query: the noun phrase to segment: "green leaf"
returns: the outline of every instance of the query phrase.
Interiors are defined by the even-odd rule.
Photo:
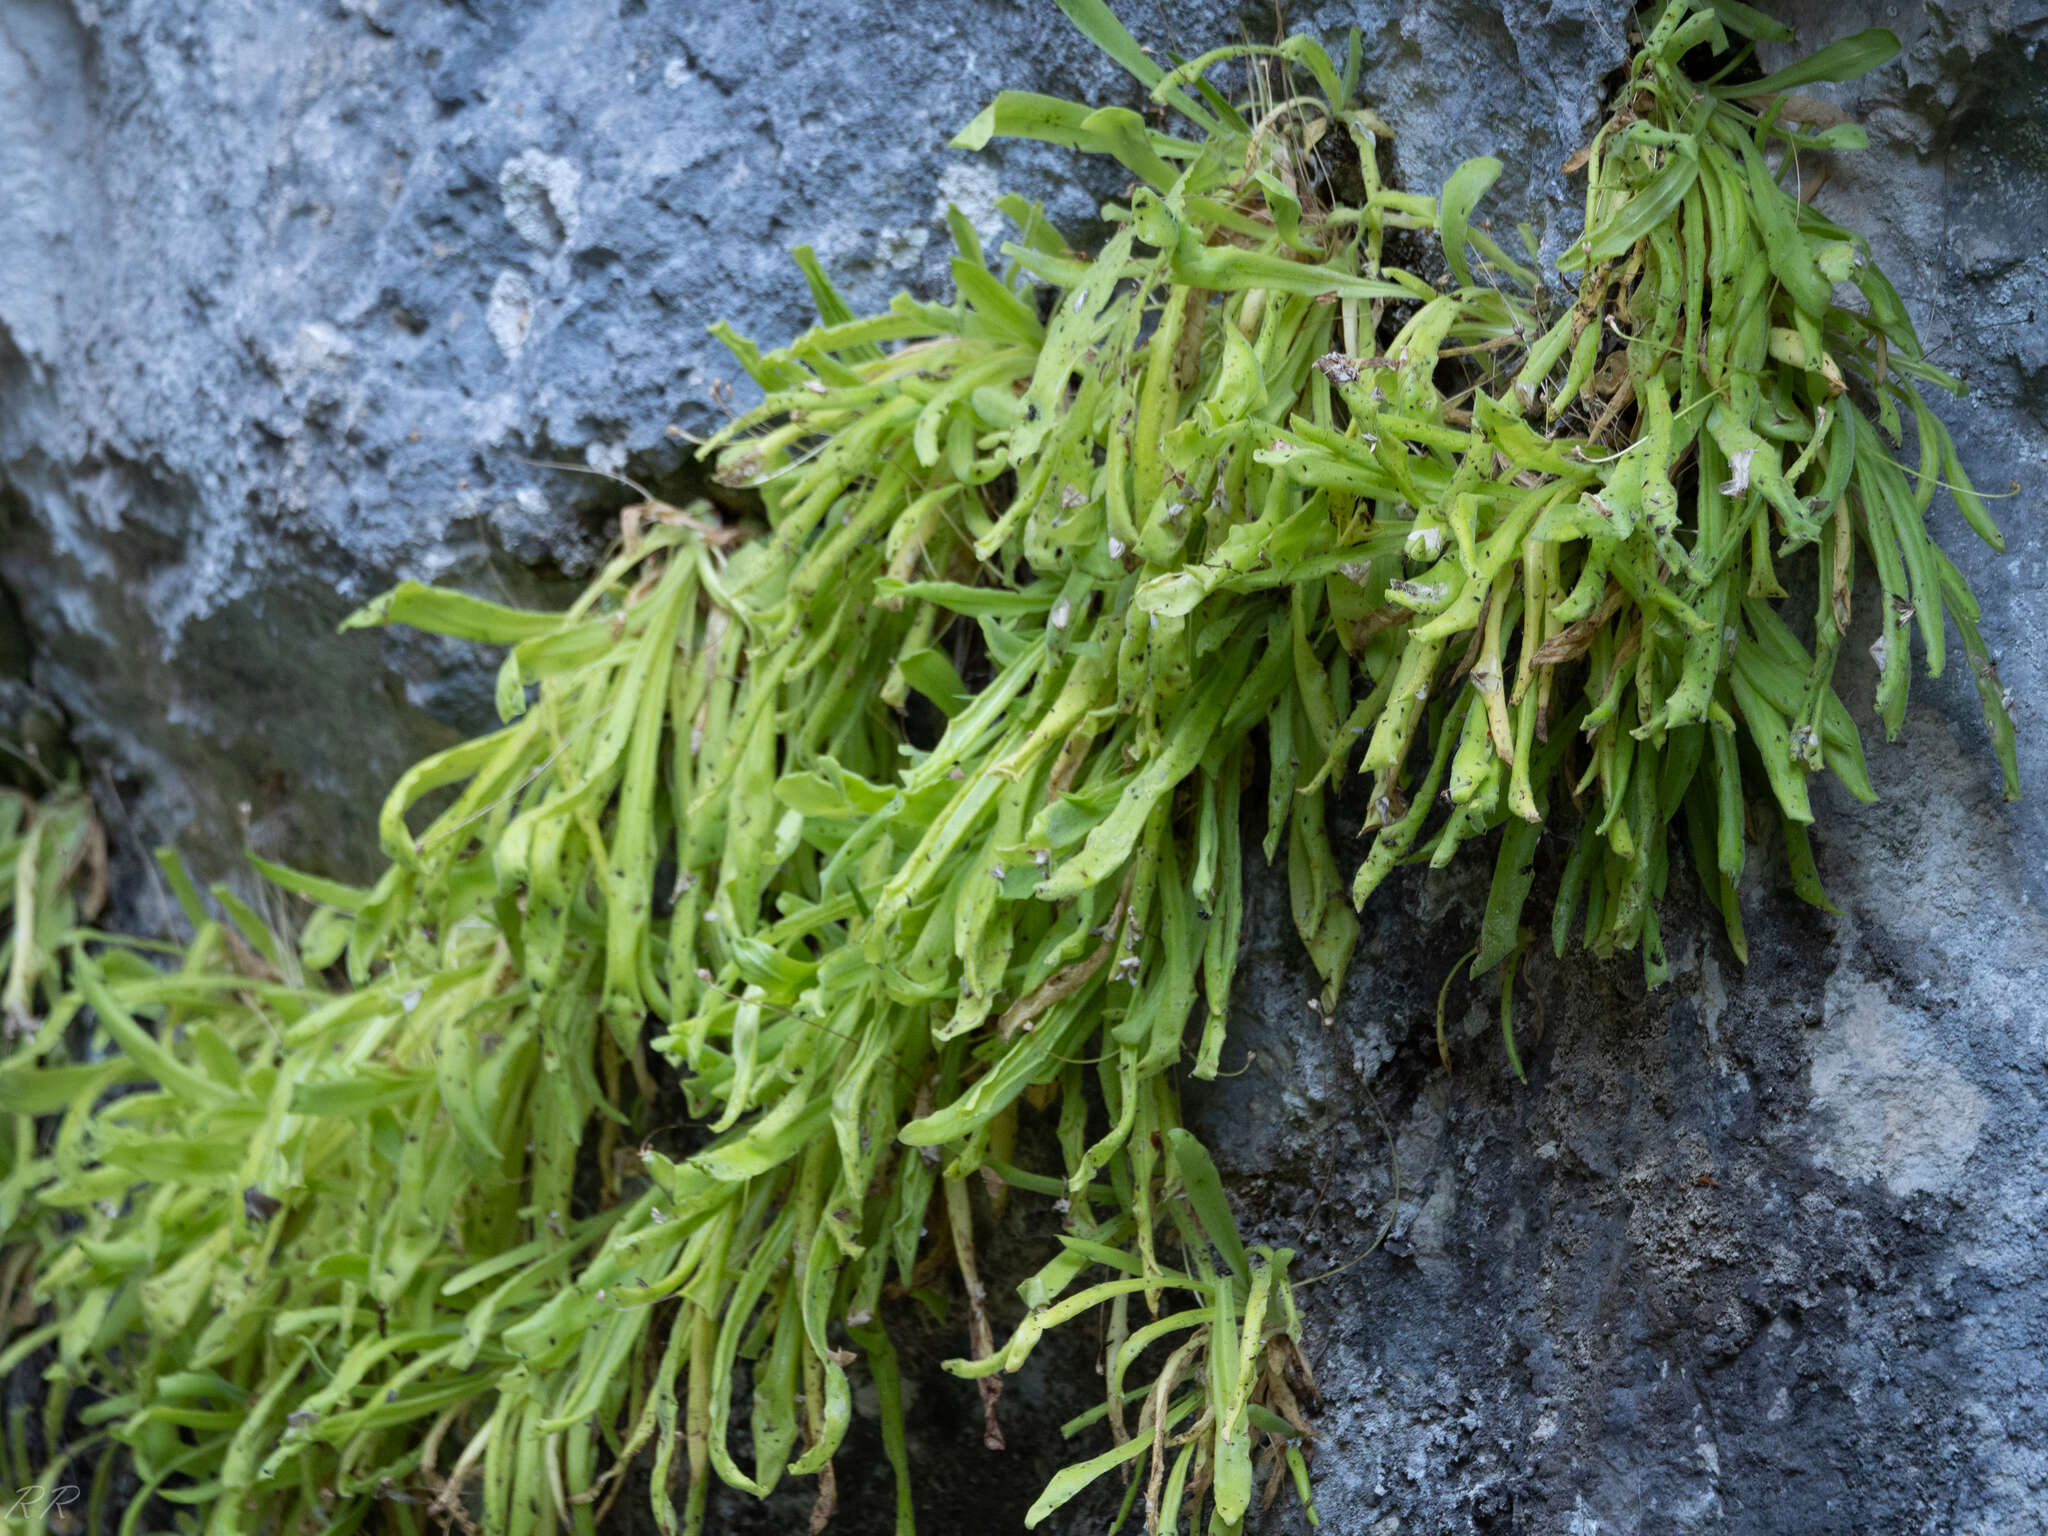
[[[1711,0],[1712,10],[1725,28],[1740,35],[1764,41],[1789,42],[1795,37],[1792,28],[1764,14],[1739,0]]]
[[[81,1095],[136,1076],[134,1067],[123,1060],[97,1064],[57,1067],[25,1062],[11,1063],[0,1071],[0,1114],[34,1116],[53,1113],[66,1107]]]
[[[121,1006],[103,980],[99,968],[81,951],[73,950],[72,969],[86,1000],[98,1015],[101,1024],[138,1068],[157,1081],[161,1087],[197,1105],[221,1106],[237,1098],[233,1090],[182,1064]]]
[[[209,889],[236,930],[251,949],[274,968],[283,969],[282,953],[276,936],[265,921],[224,882],[217,882]]]
[[[408,580],[355,611],[338,626],[342,630],[401,624],[454,638],[493,644],[513,644],[547,634],[562,626],[561,613],[517,610],[456,592]]]
[[[1773,94],[1818,81],[1846,81],[1856,79],[1892,60],[1901,49],[1898,37],[1888,30],[1874,27],[1839,40],[1803,60],[1756,81],[1727,84],[1714,87],[1711,94],[1722,99],[1743,98]]]
[[[359,1117],[378,1107],[400,1103],[418,1094],[425,1084],[415,1072],[365,1066],[348,1079],[294,1083],[289,1101],[293,1114]]]
[[[1199,1139],[1183,1128],[1175,1127],[1167,1131],[1167,1141],[1188,1196],[1206,1236],[1223,1255],[1232,1272],[1241,1280],[1249,1280],[1249,1263],[1215,1165]]]
[[[1100,51],[1123,67],[1147,88],[1158,85],[1164,73],[1139,44],[1103,0],[1058,0],[1059,7],[1072,23]],[[1213,132],[1215,120],[1178,90],[1169,93],[1168,99],[1176,109],[1193,122]]]
[[[1503,169],[1502,161],[1490,156],[1467,160],[1445,183],[1439,201],[1439,230],[1445,256],[1460,286],[1472,286],[1468,249],[1470,216],[1477,203],[1499,178]]]
[[[961,713],[971,701],[971,696],[949,657],[937,648],[927,647],[900,657],[899,666],[908,685],[925,697],[949,719]]]
[[[180,855],[171,847],[158,847],[153,854],[170,887],[182,913],[195,932],[203,927],[210,921],[203,902]]]
[[[368,899],[369,889],[308,874],[249,852],[246,856],[261,875],[272,884],[319,904],[350,913],[357,912]]]
[[[1135,175],[1162,192],[1174,184],[1178,175],[1160,156],[1157,145],[1163,140],[1145,127],[1142,117],[1126,108],[1092,109],[1082,104],[1031,92],[1003,91],[950,141],[954,148],[981,150],[994,138],[1022,138],[1055,144],[1115,158]]]
[[[1120,1466],[1136,1459],[1150,1450],[1155,1433],[1148,1429],[1123,1444],[1086,1461],[1063,1468],[1053,1476],[1042,1493],[1025,1514],[1025,1528],[1033,1528],[1074,1498],[1100,1477]]]
[[[968,616],[981,617],[1011,617],[1041,614],[1050,610],[1058,598],[1059,584],[1041,581],[1023,589],[975,586],[943,581],[906,582],[884,576],[874,581],[876,597],[887,600],[912,599]]]
[[[1680,151],[1644,186],[1640,188],[1596,229],[1587,232],[1557,263],[1560,270],[1588,269],[1623,255],[1654,230],[1664,227],[1672,220],[1699,177],[1700,165],[1697,153]]]
[[[1520,948],[1520,916],[1534,878],[1535,847],[1542,830],[1541,825],[1513,817],[1502,834],[1492,884],[1483,921],[1479,953],[1469,969],[1474,977],[1489,970]]]
[[[244,1148],[232,1142],[160,1137],[151,1137],[145,1140],[107,1144],[101,1154],[108,1165],[124,1168],[158,1182],[215,1183],[240,1169]]]

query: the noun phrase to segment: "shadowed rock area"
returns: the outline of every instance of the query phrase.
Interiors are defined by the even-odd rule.
[[[88,764],[130,876],[126,911],[155,923],[138,850],[172,838],[209,874],[234,868],[245,840],[328,874],[372,867],[376,800],[409,760],[491,722],[490,657],[404,632],[334,634],[339,617],[401,575],[534,603],[559,599],[590,566],[632,479],[674,499],[702,486],[686,451],[746,381],[705,327],[721,317],[769,345],[806,324],[809,301],[786,249],[809,242],[859,306],[947,290],[946,203],[997,237],[996,194],[1020,190],[1078,238],[1117,182],[1063,150],[1003,144],[969,157],[944,142],[1003,86],[1136,104],[1138,91],[1040,0],[734,0],[721,4],[4,0],[0,30],[0,727]],[[1438,988],[1476,934],[1490,858],[1398,879],[1377,897],[1341,1004],[1321,1022],[1278,878],[1259,884],[1227,1064],[1248,1071],[1186,1095],[1191,1121],[1222,1162],[1247,1232],[1301,1249],[1298,1278],[1364,1259],[1303,1289],[1308,1351],[1326,1398],[1314,1468],[1324,1530],[1373,1536],[2031,1532],[2048,1526],[2048,873],[2048,541],[2037,512],[2048,433],[2048,3],[1797,3],[1806,49],[1871,24],[1900,33],[1902,57],[1857,84],[1817,88],[1870,127],[1872,149],[1834,158],[1818,206],[1869,235],[1938,360],[1972,388],[1941,411],[2004,524],[2009,556],[1980,547],[1943,498],[1931,524],[1974,584],[2018,721],[2026,801],[2003,805],[1965,667],[1916,686],[1904,745],[1887,749],[1871,715],[1870,598],[1838,680],[1863,729],[1881,805],[1822,789],[1814,847],[1839,916],[1801,905],[1770,858],[1752,858],[1743,893],[1751,963],[1739,967],[1679,860],[1666,920],[1674,983],[1646,996],[1639,965],[1533,950],[1515,1013],[1527,1085],[1507,1072],[1491,978],[1445,994],[1452,1074],[1436,1058]],[[1578,227],[1578,190],[1557,169],[1590,133],[1628,45],[1614,7],[1592,0],[1293,6],[1290,26],[1364,40],[1363,96],[1397,129],[1397,180],[1427,190],[1472,154],[1507,162],[1488,207],[1498,229],[1526,219],[1553,256]],[[1084,1329],[1048,1343],[1004,1399],[1010,1451],[983,1451],[975,1390],[937,1369],[964,1333],[905,1314],[903,1347],[923,1531],[1010,1530],[1061,1456],[1056,1427],[1099,1390]],[[1161,55],[1274,32],[1269,6],[1117,0],[1120,14]],[[893,1494],[871,1422],[840,1457],[841,1533],[893,1530]],[[1044,1203],[1017,1197],[990,1260],[1022,1273],[1052,1228]],[[801,1530],[808,1486],[761,1507],[721,1494],[723,1530]],[[1101,1530],[1109,1511],[1071,1507],[1061,1531]],[[1538,852],[1539,898],[1563,860],[1550,838]],[[1306,1529],[1284,1498],[1259,1530]],[[629,1495],[615,1529],[646,1524]]]

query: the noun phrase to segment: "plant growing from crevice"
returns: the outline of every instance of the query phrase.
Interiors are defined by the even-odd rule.
[[[388,873],[364,890],[263,866],[316,913],[294,943],[221,887],[218,920],[168,860],[195,938],[171,959],[74,928],[37,941],[62,979],[0,1077],[17,1144],[0,1196],[52,1317],[0,1358],[56,1347],[42,1443],[54,1443],[73,1387],[155,1496],[202,1511],[207,1530],[465,1527],[593,1531],[643,1452],[662,1529],[699,1527],[711,1477],[764,1496],[787,1474],[818,1478],[814,1527],[830,1517],[856,1367],[875,1384],[905,1531],[915,1502],[886,1304],[948,1262],[966,1289],[970,1377],[998,1442],[997,1385],[1053,1326],[1104,1316],[1104,1448],[1053,1479],[1029,1524],[1115,1470],[1149,1530],[1232,1529],[1290,1479],[1307,1499],[1313,1397],[1286,1253],[1241,1240],[1210,1156],[1180,1124],[1177,1075],[1216,1076],[1241,938],[1244,801],[1263,802],[1265,857],[1285,849],[1292,916],[1334,1006],[1366,899],[1394,868],[1498,837],[1475,969],[1513,972],[1538,843],[1569,843],[1550,936],[1668,974],[1657,920],[1676,832],[1741,954],[1737,877],[1759,832],[1781,842],[1800,894],[1824,902],[1806,834],[1815,772],[1869,797],[1855,726],[1832,686],[1862,549],[1879,588],[1879,716],[1900,727],[1914,620],[1932,673],[1955,623],[2012,793],[2012,734],[1966,584],[1921,521],[1942,486],[1980,534],[1999,540],[1918,386],[1945,386],[1864,244],[1786,188],[1801,158],[1858,145],[1789,91],[1880,64],[1897,43],[1867,32],[1765,80],[1723,83],[1744,39],[1782,31],[1741,5],[1676,2],[1657,14],[1586,162],[1589,210],[1559,297],[1473,217],[1500,163],[1469,161],[1434,199],[1380,184],[1384,123],[1355,101],[1358,73],[1303,37],[1158,67],[1095,0],[1062,5],[1180,123],[1005,92],[961,136],[1022,135],[1113,156],[1134,179],[1092,258],[1016,198],[998,269],[956,213],[958,299],[856,316],[804,251],[821,324],[772,353],[723,333],[764,398],[707,446],[724,481],[759,494],[761,525],[650,503],[626,511],[618,553],[566,614],[529,613],[407,584],[356,616],[504,646],[500,730],[418,764],[382,810]],[[1019,1288],[1025,1320],[999,1342],[974,1246],[976,1176],[1047,1200],[1061,1252]],[[1331,796],[1359,774],[1373,838],[1356,870],[1331,833]],[[674,1073],[692,1116],[682,1139],[629,1118]],[[1015,1165],[1023,1115],[1048,1116],[1059,1169]],[[1442,255],[1436,281],[1387,260],[1397,235]],[[1232,105],[1209,77],[1250,60],[1251,98]],[[944,724],[915,740],[904,721],[913,694]],[[1813,545],[1811,603],[1784,592]],[[1911,417],[1918,466],[1892,457]]]

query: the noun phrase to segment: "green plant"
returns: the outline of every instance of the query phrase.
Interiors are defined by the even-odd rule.
[[[1881,586],[1880,716],[1899,728],[1914,616],[1933,672],[1955,620],[2012,790],[2012,738],[1966,586],[1920,522],[1940,484],[1998,542],[1918,384],[1945,385],[1864,246],[1780,185],[1800,153],[1855,147],[1857,130],[1790,127],[1785,89],[1881,63],[1896,42],[1866,33],[1764,82],[1695,83],[1681,61],[1774,26],[1735,4],[1667,6],[1593,146],[1577,295],[1557,300],[1473,218],[1499,162],[1470,161],[1434,199],[1379,184],[1380,123],[1316,43],[1226,49],[1162,72],[1095,0],[1062,3],[1194,136],[1166,134],[1140,114],[1005,92],[961,136],[1025,135],[1113,156],[1136,180],[1092,260],[1017,199],[999,273],[956,214],[958,300],[856,317],[804,251],[821,325],[773,353],[724,333],[765,398],[710,445],[720,478],[760,496],[762,527],[648,503],[627,513],[619,552],[566,615],[527,613],[408,584],[356,616],[505,646],[500,730],[413,768],[382,811],[388,873],[367,891],[264,868],[316,909],[296,947],[222,887],[220,923],[168,862],[196,936],[170,972],[79,932],[62,937],[71,985],[0,1074],[18,1145],[0,1194],[58,1316],[0,1360],[54,1340],[52,1435],[70,1382],[111,1394],[88,1410],[160,1496],[207,1510],[206,1529],[356,1529],[382,1494],[391,1523],[468,1522],[473,1479],[488,1530],[590,1529],[643,1448],[663,1529],[700,1524],[710,1475],[763,1495],[788,1472],[820,1479],[814,1525],[830,1516],[856,1358],[876,1383],[906,1530],[913,1494],[882,1297],[951,1252],[993,1440],[997,1381],[1061,1321],[1106,1308],[1108,1449],[1055,1478],[1032,1523],[1119,1466],[1151,1529],[1238,1529],[1260,1480],[1307,1489],[1306,1369],[1285,1253],[1243,1243],[1208,1154],[1180,1125],[1175,1077],[1199,1006],[1190,1073],[1216,1075],[1242,921],[1242,798],[1264,796],[1266,857],[1286,844],[1292,915],[1333,1004],[1358,931],[1353,911],[1398,865],[1500,834],[1475,970],[1514,966],[1537,841],[1580,809],[1551,933],[1666,973],[1657,921],[1674,823],[1741,953],[1735,882],[1752,832],[1774,831],[1800,893],[1824,902],[1805,834],[1815,771],[1868,796],[1855,729],[1832,687],[1860,544]],[[980,1281],[970,1192],[977,1174],[1057,1203],[1061,1254],[1020,1287],[1026,1320],[999,1345]],[[694,1117],[683,1145],[628,1152],[626,1111],[672,1066]],[[1328,826],[1330,796],[1360,772],[1375,838],[1348,888]],[[1812,650],[1784,615],[1780,567],[1817,545]],[[1014,1166],[1023,1112],[1050,1113],[1058,1173]],[[729,1451],[739,1359],[750,1360],[752,1467]],[[1253,100],[1232,106],[1207,77],[1249,59]],[[1388,260],[1394,239],[1448,269],[1435,283]],[[1890,457],[1912,413],[1918,470]],[[912,739],[910,695],[944,724]]]

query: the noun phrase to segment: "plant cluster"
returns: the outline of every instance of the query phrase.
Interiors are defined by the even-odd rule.
[[[830,1516],[856,1361],[875,1386],[906,1531],[914,1498],[885,1303],[956,1268],[993,1445],[999,1383],[1050,1329],[1086,1312],[1104,1320],[1104,1449],[1053,1479],[1029,1524],[1118,1468],[1150,1531],[1231,1530],[1290,1479],[1307,1500],[1312,1389],[1285,1252],[1242,1242],[1209,1155],[1180,1124],[1177,1076],[1217,1074],[1244,916],[1241,831],[1262,803],[1266,858],[1285,848],[1292,916],[1333,1006],[1359,929],[1353,910],[1397,867],[1496,834],[1495,873],[1474,969],[1514,967],[1539,840],[1569,844],[1550,934],[1667,974],[1658,924],[1676,829],[1739,954],[1738,878],[1751,840],[1781,842],[1797,889],[1824,902],[1806,834],[1816,772],[1870,797],[1854,723],[1833,687],[1861,549],[1877,581],[1880,718],[1899,729],[1915,620],[1931,673],[1955,624],[2012,791],[2012,734],[1966,584],[1922,523],[1939,486],[1994,545],[1999,538],[1918,386],[1946,386],[1864,244],[1799,197],[1800,163],[1862,140],[1789,91],[1882,63],[1897,43],[1866,32],[1774,77],[1731,82],[1750,40],[1783,32],[1742,5],[1674,0],[1656,18],[1585,164],[1588,214],[1560,295],[1474,219],[1499,162],[1470,161],[1435,198],[1381,184],[1386,125],[1356,101],[1358,39],[1344,69],[1304,37],[1158,67],[1096,0],[1061,3],[1180,122],[1005,92],[960,138],[1021,135],[1115,157],[1134,181],[1092,258],[1016,198],[998,268],[955,214],[957,300],[856,316],[804,251],[821,324],[776,352],[725,336],[764,398],[709,445],[720,479],[759,495],[760,527],[651,503],[628,510],[618,552],[566,614],[530,613],[408,584],[356,616],[504,646],[499,730],[419,763],[382,809],[388,872],[366,890],[263,867],[316,911],[295,945],[223,887],[218,920],[169,860],[195,938],[171,957],[76,930],[32,872],[16,881],[17,935],[8,1016],[35,1021],[0,1072],[14,1131],[0,1211],[50,1320],[12,1341],[0,1367],[54,1346],[44,1432],[56,1444],[76,1387],[155,1497],[202,1512],[208,1532],[358,1529],[378,1504],[397,1529],[593,1530],[644,1450],[661,1529],[699,1528],[710,1477],[764,1496],[787,1474],[818,1479],[814,1529]],[[1024,1321],[1000,1342],[975,1255],[975,1184],[1046,1199],[1060,1252],[1020,1287]],[[627,1112],[673,1073],[689,1103],[686,1139],[638,1143]],[[1331,833],[1335,793],[1358,775],[1372,840],[1354,871]],[[1044,1115],[1058,1169],[1016,1165],[1022,1116]],[[1251,99],[1233,105],[1209,77],[1248,61]],[[1918,467],[1892,457],[1911,419]]]

